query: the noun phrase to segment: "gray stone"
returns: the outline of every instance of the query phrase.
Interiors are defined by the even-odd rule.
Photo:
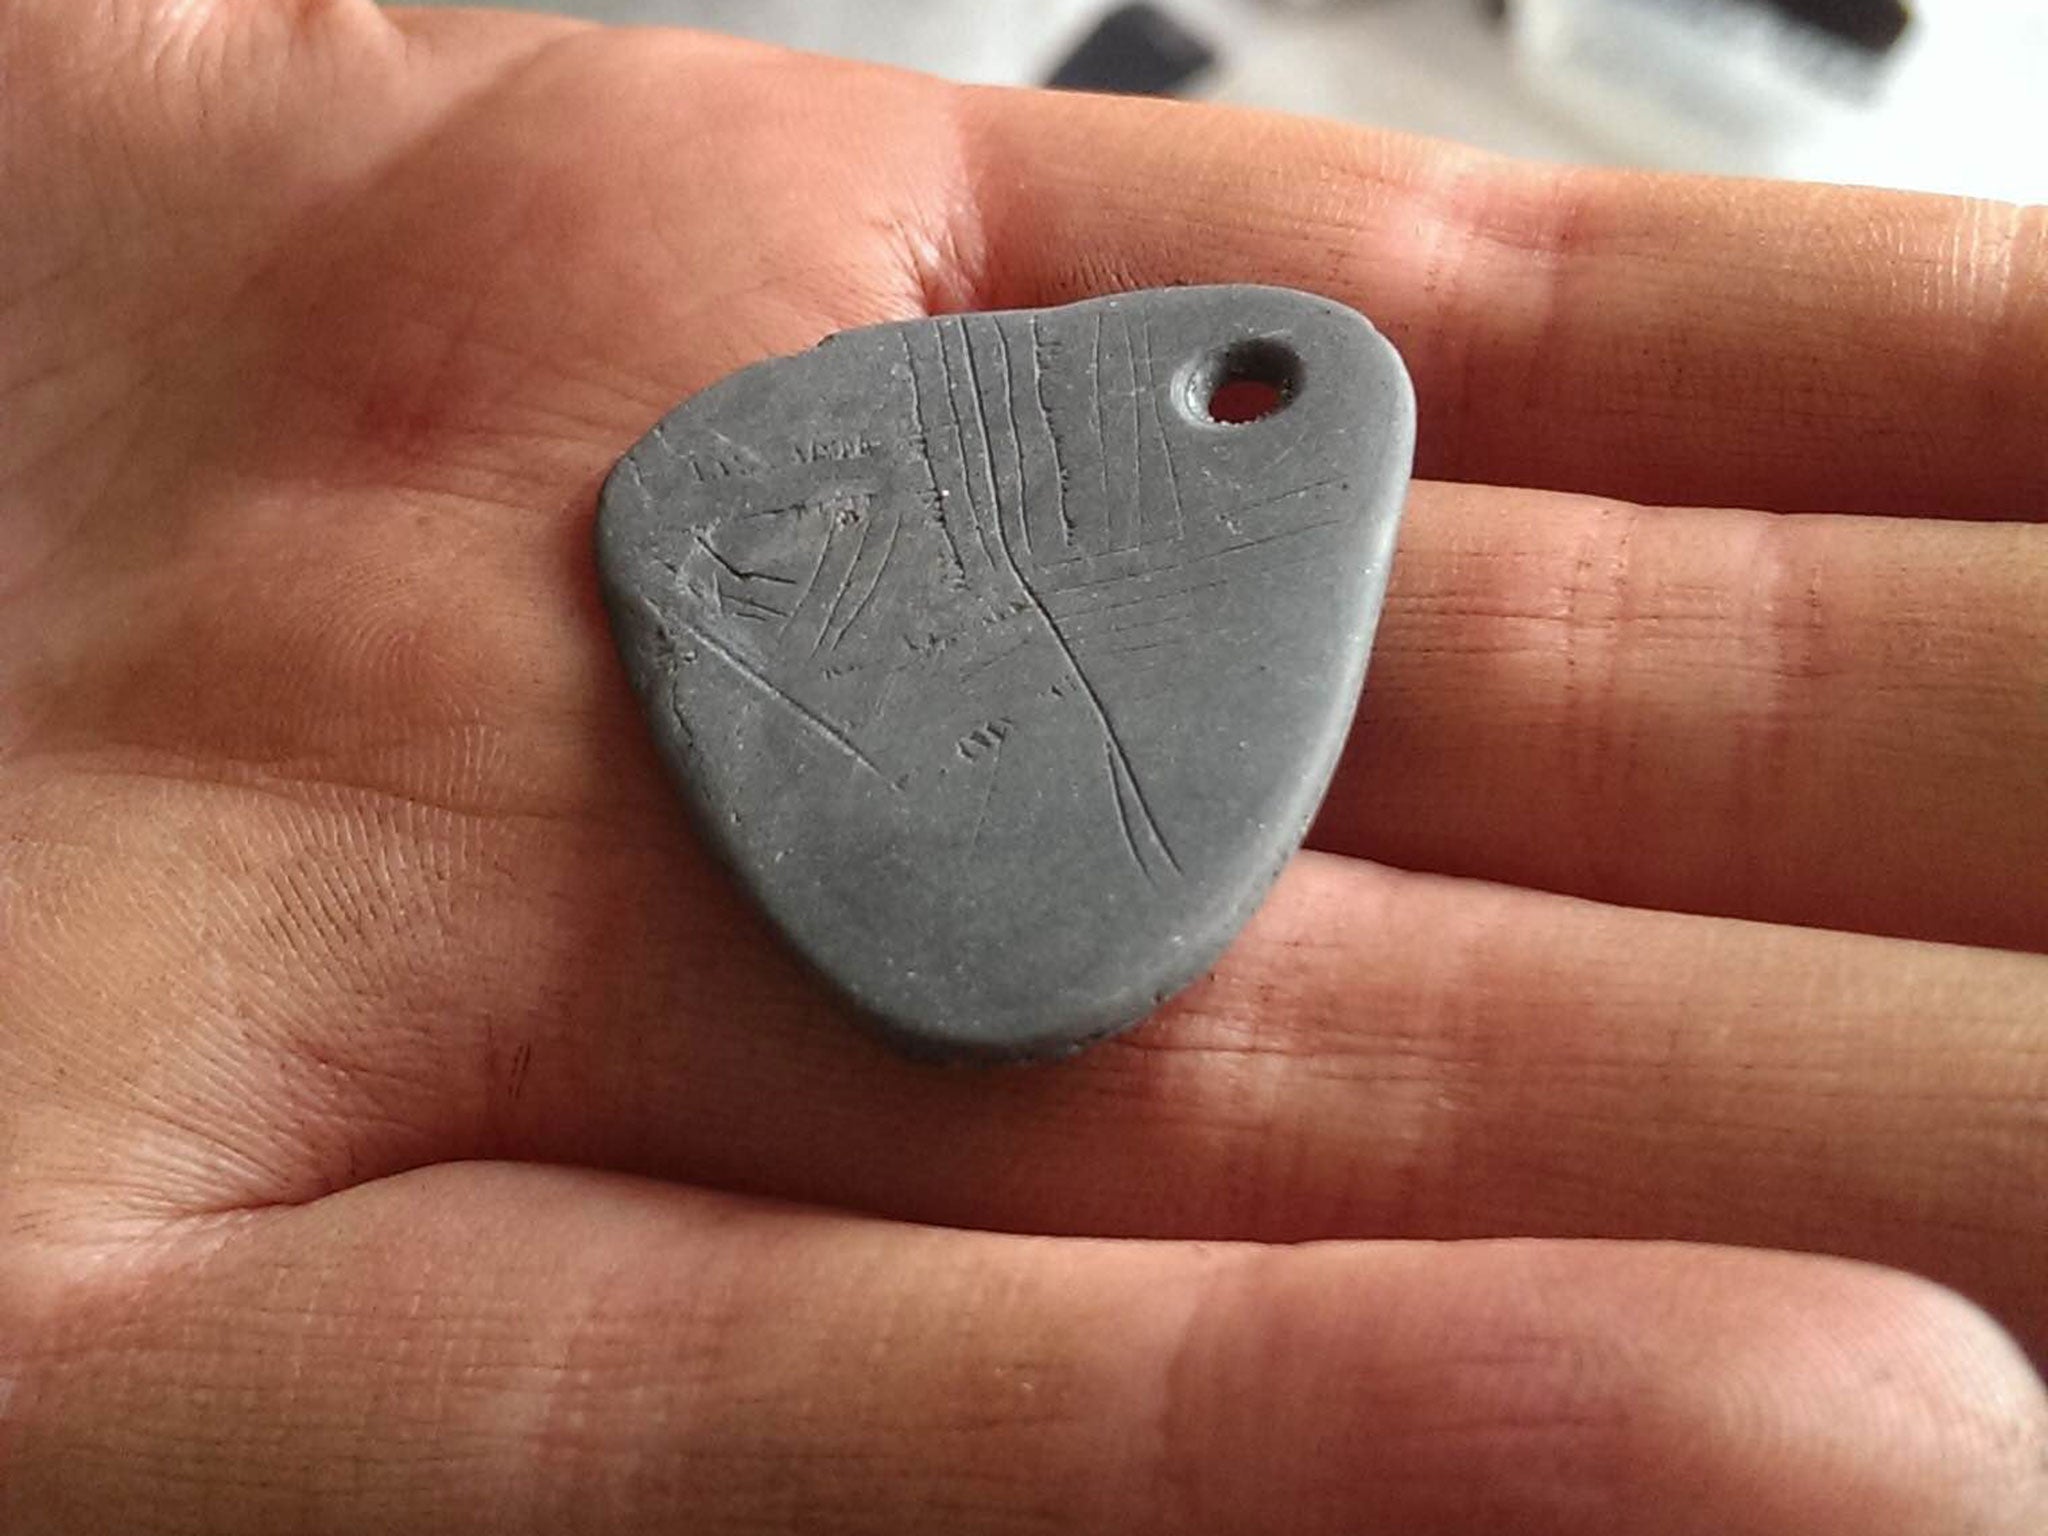
[[[1333,302],[1283,289],[1232,287],[1140,292],[1056,309],[944,317],[845,333],[804,355],[749,367],[677,408],[617,466],[601,498],[598,563],[617,642],[658,744],[704,835],[795,946],[893,1041],[918,1055],[1002,1059],[1063,1053],[1134,1022],[1209,967],[1254,910],[1307,829],[1349,728],[1384,590],[1412,453],[1413,395],[1396,353],[1360,316]]]

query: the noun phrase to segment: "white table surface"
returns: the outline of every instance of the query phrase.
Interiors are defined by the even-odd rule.
[[[1483,23],[1473,0],[1358,0],[1321,6],[1274,0],[1165,0],[1167,7],[1220,47],[1226,63],[1201,90],[1207,96],[1442,136],[1509,153],[1579,163],[1636,163],[1907,187],[2048,202],[2048,0],[1919,0],[1919,21],[1880,111],[1858,114],[1782,143],[1675,150],[1578,120],[1528,87],[1502,32]],[[1039,80],[1107,5],[1106,0],[510,0],[530,8],[565,10],[617,23],[693,25],[908,66],[967,80],[1014,84]]]

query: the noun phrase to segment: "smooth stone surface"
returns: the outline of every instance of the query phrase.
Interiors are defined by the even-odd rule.
[[[1343,305],[1286,290],[1231,286],[1141,292],[1050,310],[944,317],[845,333],[808,353],[747,368],[680,406],[621,462],[603,491],[598,530],[599,569],[619,648],[661,751],[705,835],[794,945],[900,1046],[921,1055],[1002,1059],[1062,1053],[1135,1022],[1210,966],[1254,910],[1309,826],[1350,725],[1386,581],[1412,454],[1415,406],[1393,348]]]

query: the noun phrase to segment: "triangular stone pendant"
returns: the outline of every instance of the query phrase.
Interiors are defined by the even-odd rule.
[[[1384,591],[1414,442],[1413,394],[1396,352],[1357,314],[1328,300],[1275,288],[1152,290],[1039,311],[948,316],[844,333],[806,354],[750,367],[680,406],[621,462],[602,495],[598,561],[617,641],[660,748],[702,831],[795,946],[900,1046],[923,1055],[1004,1059],[1062,1053],[1134,1022],[1209,967],[1256,907],[1308,827],[1347,735]]]

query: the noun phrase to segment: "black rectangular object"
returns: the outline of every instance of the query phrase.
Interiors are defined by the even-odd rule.
[[[1173,95],[1215,62],[1215,54],[1209,45],[1160,8],[1149,4],[1128,4],[1107,14],[1049,79],[1053,88],[1130,95]]]

